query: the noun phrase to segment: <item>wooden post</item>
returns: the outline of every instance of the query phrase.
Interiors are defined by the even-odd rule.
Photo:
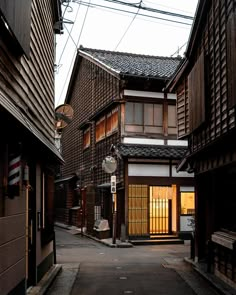
[[[112,196],[113,213],[113,221],[112,236],[112,244],[116,244],[116,228],[117,214],[117,210],[116,193],[113,193]]]

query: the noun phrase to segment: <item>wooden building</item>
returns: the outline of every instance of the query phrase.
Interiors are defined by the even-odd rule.
[[[57,179],[57,184],[64,185],[67,189],[63,208],[57,208],[61,218],[68,222],[75,211],[65,204],[78,205],[77,210],[83,209],[81,218],[89,233],[93,233],[94,221],[102,218],[108,220],[112,229],[112,213],[111,174],[105,172],[102,168],[102,164],[107,156],[113,156],[117,162],[117,168],[114,174],[116,178],[117,212],[117,236],[120,237],[122,227],[123,238],[149,238],[164,235],[177,235],[182,227],[183,232],[190,231],[186,220],[193,215],[194,207],[194,197],[193,174],[185,172],[177,173],[175,168],[180,160],[186,153],[186,141],[177,141],[176,130],[176,96],[170,93],[164,93],[162,90],[180,63],[180,58],[159,57],[91,49],[80,47],[77,54],[65,102],[71,105],[74,110],[74,118],[71,124],[62,131],[62,154],[66,162],[61,171],[61,179]],[[181,212],[181,197],[183,205]],[[70,184],[66,183],[69,178]]]
[[[189,40],[185,59],[181,66],[168,86],[169,91],[177,91],[178,139],[188,139],[188,154],[183,160],[179,168],[183,170],[186,166],[194,170],[196,185],[196,228],[195,261],[208,263],[208,269],[231,285],[236,287],[236,269],[235,252],[236,226],[235,211],[236,205],[235,190],[236,164],[236,121],[235,117],[236,93],[236,0],[217,0],[213,1],[199,0],[194,23]]]
[[[54,262],[54,252],[53,241],[54,237],[53,218],[54,172],[55,164],[62,161],[62,157],[54,146],[54,59],[55,49],[54,34],[60,32],[60,5],[58,0],[14,0],[12,1],[0,1],[0,128],[1,132],[0,151],[0,294],[26,294],[27,288],[37,284]],[[55,31],[54,24],[59,24]]]

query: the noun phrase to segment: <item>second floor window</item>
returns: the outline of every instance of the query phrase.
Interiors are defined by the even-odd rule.
[[[101,140],[107,136],[108,136],[118,129],[118,108],[115,108],[109,112],[98,120],[96,123],[96,142],[100,140]]]
[[[147,104],[132,102],[127,102],[125,106],[125,130],[126,132],[149,133],[163,133],[163,105],[161,104]]]

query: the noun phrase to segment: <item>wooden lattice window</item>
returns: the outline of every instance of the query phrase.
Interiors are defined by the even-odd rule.
[[[146,185],[129,185],[128,207],[128,215],[129,221],[128,219],[129,229],[129,235],[137,236],[148,235],[148,186]]]

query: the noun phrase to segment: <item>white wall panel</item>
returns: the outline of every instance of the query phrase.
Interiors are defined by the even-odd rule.
[[[169,177],[169,165],[162,165],[158,164],[154,165],[148,164],[129,164],[128,167],[128,176],[154,176],[154,177],[158,176]]]
[[[164,145],[164,140],[158,139],[139,138],[125,137],[124,136],[123,143],[132,144],[137,144],[154,145]]]
[[[185,171],[183,171],[177,172],[176,170],[176,166],[172,166],[172,177],[190,177],[190,178],[194,177],[194,173],[189,173]]]

